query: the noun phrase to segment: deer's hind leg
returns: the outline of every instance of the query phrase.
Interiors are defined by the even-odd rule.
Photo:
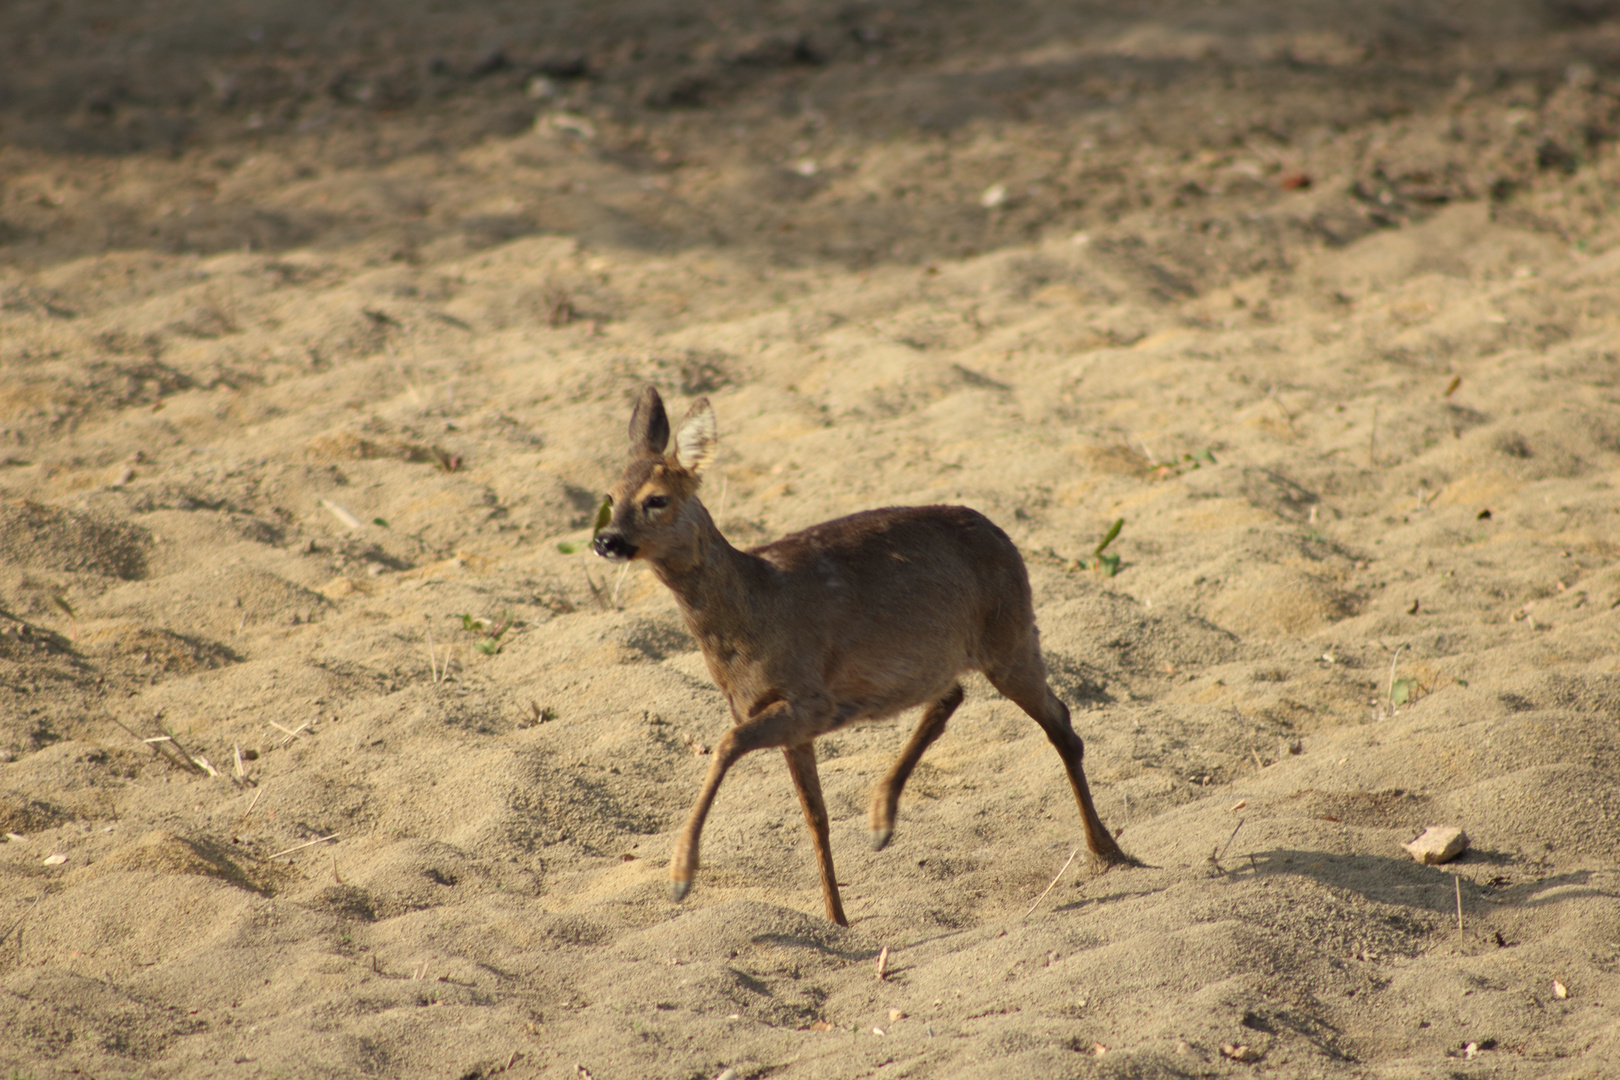
[[[882,850],[891,838],[900,795],[912,772],[929,746],[941,736],[948,720],[963,700],[963,689],[958,682],[944,695],[928,705],[921,720],[889,772],[875,790],[870,817],[871,841],[873,850]]]
[[[1124,852],[1103,824],[1095,809],[1082,766],[1084,749],[1082,740],[1073,729],[1069,710],[1057,697],[1048,684],[1044,665],[1037,652],[1031,652],[1012,667],[985,671],[986,676],[997,689],[1039,723],[1062,759],[1082,817],[1087,847],[1093,856],[1106,867],[1114,865],[1140,865],[1139,861]]]

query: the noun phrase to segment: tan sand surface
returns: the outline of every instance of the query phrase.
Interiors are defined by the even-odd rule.
[[[373,3],[10,0],[0,7],[0,1039],[3,1076],[584,1078],[1107,1077],[1599,1078],[1620,1074],[1620,5],[1604,2],[1163,2]],[[1037,727],[981,680],[914,775],[889,849],[868,850],[866,805],[912,718],[842,730],[818,744],[849,929],[825,921],[808,836],[779,755],[745,757],[722,788],[687,902],[667,900],[667,856],[729,717],[670,596],[648,571],[570,552],[623,462],[629,405],[649,381],[672,403],[711,398],[723,440],[704,499],[739,546],[876,505],[961,502],[995,518],[1027,559],[1053,685],[1073,709],[1101,815],[1146,867],[1094,871],[1059,761]],[[1472,846],[1458,862],[1421,866],[1401,848],[1430,824],[1462,827]],[[1112,576],[1092,550],[1121,517]]]

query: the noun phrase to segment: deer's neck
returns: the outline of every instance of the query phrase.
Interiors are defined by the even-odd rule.
[[[722,535],[701,503],[693,499],[686,509],[691,516],[690,542],[656,560],[650,560],[651,569],[673,593],[689,627],[706,649],[708,639],[738,626],[740,613],[746,599],[756,587],[760,560],[736,549]]]

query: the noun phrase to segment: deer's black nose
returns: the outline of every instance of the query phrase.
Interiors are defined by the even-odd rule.
[[[635,554],[636,548],[632,545],[620,533],[604,531],[595,537],[593,546],[596,553],[600,556],[614,560],[624,560],[632,558]]]

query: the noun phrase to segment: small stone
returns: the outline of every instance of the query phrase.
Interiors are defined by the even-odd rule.
[[[890,1009],[888,1013],[889,1021],[893,1023],[905,1018],[907,1014],[901,1010],[897,1009]]]
[[[1449,826],[1430,826],[1416,839],[1403,845],[1415,861],[1430,865],[1446,863],[1458,857],[1467,849],[1469,841],[1465,833],[1460,828]]]
[[[1569,992],[1566,986],[1559,979],[1554,979],[1552,983],[1553,992],[1555,997],[1561,1000],[1568,998]]]
[[[43,860],[43,864],[49,866],[61,865],[67,861],[68,855],[61,853],[55,853],[48,856]]]

